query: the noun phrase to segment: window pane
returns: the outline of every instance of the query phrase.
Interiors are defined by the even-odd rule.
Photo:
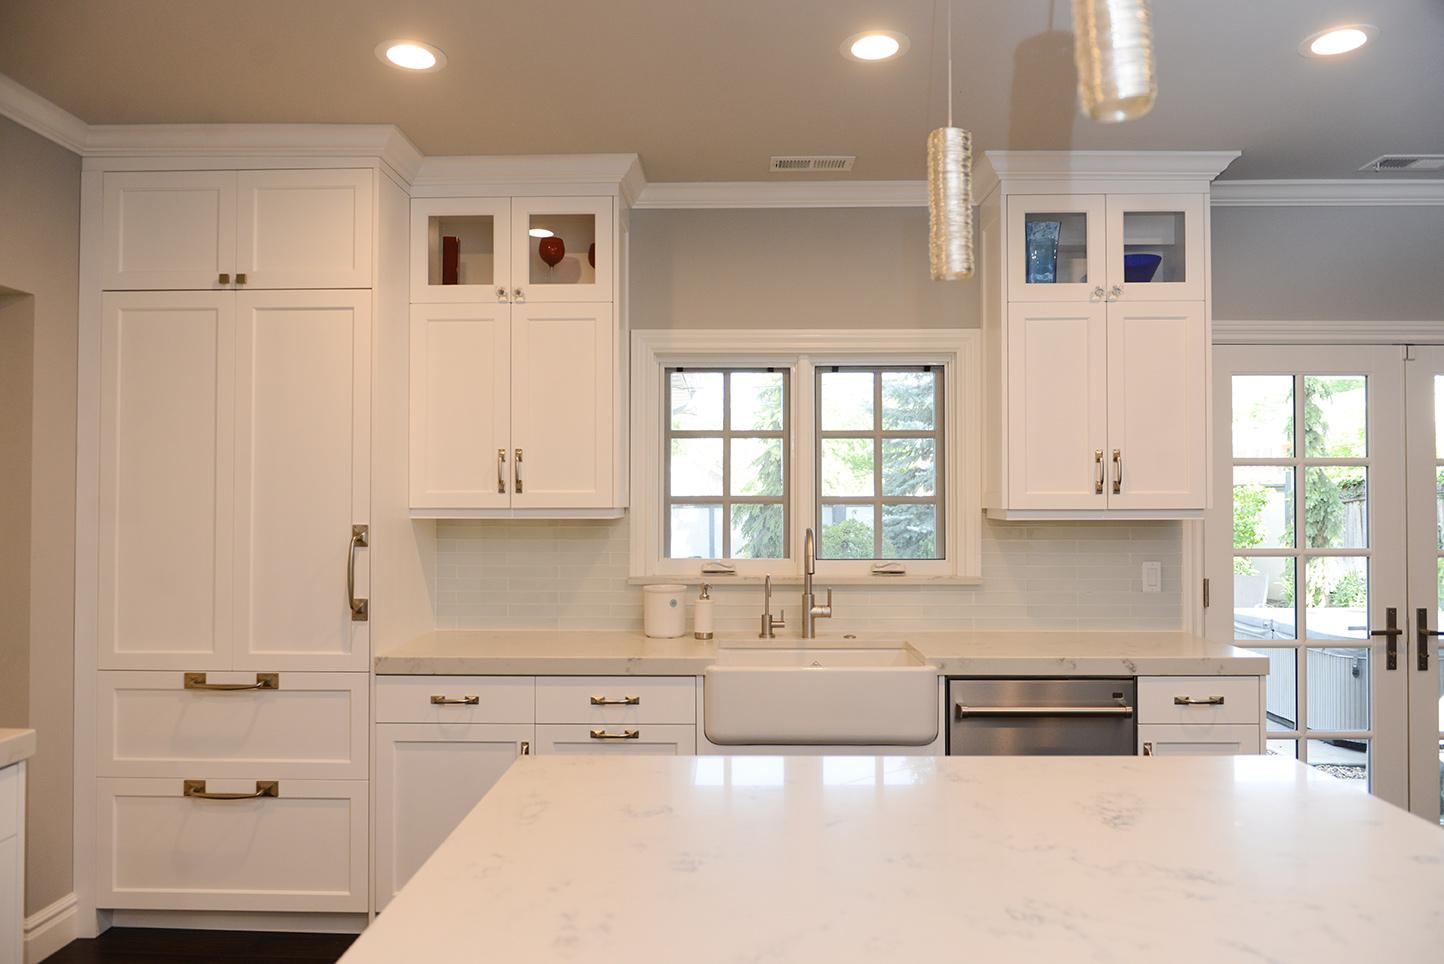
[[[1444,550],[1444,468],[1436,468],[1436,547]]]
[[[935,423],[935,374],[931,372],[883,372],[881,376],[883,397],[882,428],[886,430],[932,430]]]
[[[1235,375],[1232,379],[1232,437],[1233,455],[1237,458],[1287,458],[1293,455],[1292,437],[1293,415],[1293,375]]]
[[[674,438],[671,445],[670,476],[670,495],[675,496],[720,496],[722,492],[722,438]]]
[[[1444,459],[1444,375],[1436,375],[1434,379],[1434,404],[1436,451],[1436,458]]]
[[[882,528],[883,542],[882,557],[886,559],[927,559],[938,558],[936,531],[936,506],[930,504],[887,504],[882,507]]]
[[[1367,546],[1367,525],[1366,468],[1362,466],[1316,466],[1306,469],[1306,521],[1308,546],[1314,548],[1362,548]]]
[[[818,405],[822,431],[857,430],[872,430],[874,426],[874,374],[870,372],[823,372],[820,376],[820,400]]]
[[[1370,716],[1370,661],[1368,647],[1307,648],[1306,654],[1308,729],[1331,731],[1360,731],[1368,729]]]
[[[1236,556],[1233,565],[1234,611],[1235,638],[1242,640],[1291,639],[1296,638],[1295,593],[1295,560],[1290,557],[1254,557]]]
[[[1298,744],[1296,740],[1281,739],[1281,740],[1267,740],[1265,754],[1281,756],[1296,760],[1298,756]]]
[[[723,374],[719,372],[674,372],[670,373],[671,428],[675,430],[706,431],[720,431],[723,427]]]
[[[722,505],[672,505],[670,516],[670,538],[669,557],[714,559],[722,557],[723,549],[722,520]]]
[[[1367,616],[1368,581],[1367,559],[1360,557],[1316,557],[1308,560],[1306,597],[1307,639],[1361,639],[1368,637]]]
[[[1348,783],[1352,787],[1363,793],[1368,792],[1368,739],[1331,741],[1309,740],[1306,745],[1307,761],[1310,765]]]
[[[1365,377],[1361,375],[1331,376],[1309,376],[1304,379],[1305,404],[1304,427],[1306,457],[1331,458],[1352,458],[1366,456],[1366,400]]]
[[[933,439],[909,439],[884,439],[882,443],[882,486],[884,495],[913,496],[932,496],[936,490],[935,443]]]
[[[1293,648],[1268,648],[1254,647],[1253,651],[1269,658],[1269,673],[1265,679],[1267,724],[1268,730],[1293,730],[1298,728],[1299,723],[1297,711],[1297,650]]]
[[[1240,549],[1293,547],[1294,540],[1294,468],[1280,466],[1236,466],[1233,471],[1233,531],[1234,547]]]
[[[874,494],[874,452],[872,439],[822,439],[822,495],[827,496],[870,496]]]
[[[731,476],[730,481],[731,495],[770,496],[781,496],[783,492],[783,448],[781,439],[733,438],[731,442]]]
[[[819,557],[831,559],[874,559],[874,515],[872,506],[840,505],[823,504],[821,515],[821,545],[819,549]]]
[[[783,427],[784,374],[780,372],[733,372],[730,378],[731,431],[781,431]]]
[[[733,504],[731,511],[731,557],[739,559],[770,558],[783,558],[784,513],[782,504]]]

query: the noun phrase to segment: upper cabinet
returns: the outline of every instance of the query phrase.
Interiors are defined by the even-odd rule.
[[[372,269],[373,173],[364,169],[174,172],[110,172],[105,174],[102,234],[102,287],[107,290],[209,290],[363,288],[371,286]]]
[[[417,303],[505,303],[608,302],[613,300],[614,247],[613,238],[613,199],[605,197],[415,199],[412,203],[412,302]]]

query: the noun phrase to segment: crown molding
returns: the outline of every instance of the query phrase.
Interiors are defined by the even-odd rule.
[[[84,121],[5,75],[0,74],[0,114],[77,154],[84,154],[90,127]]]
[[[1310,344],[1337,345],[1366,344],[1444,344],[1444,318],[1436,320],[1325,320],[1293,319],[1259,320],[1232,320],[1213,318],[1212,323],[1212,340],[1215,345],[1287,345]]]
[[[544,188],[571,193],[638,194],[645,182],[638,156],[634,153],[610,154],[451,156],[425,157],[411,182],[418,195],[501,190],[516,188]]]
[[[1215,182],[1211,192],[1211,204],[1216,207],[1359,206],[1399,206],[1444,205],[1444,179],[1411,179],[1371,180],[1360,178],[1328,180],[1244,180]]]
[[[900,181],[834,180],[810,182],[798,181],[774,182],[667,182],[646,184],[634,206],[639,209],[799,208],[856,207],[918,207],[927,205],[926,181]]]
[[[987,169],[999,178],[1030,180],[1107,180],[1130,179],[1157,180],[1211,180],[1223,172],[1242,153],[1236,150],[1220,151],[1024,151],[997,150],[984,152],[977,166]]]

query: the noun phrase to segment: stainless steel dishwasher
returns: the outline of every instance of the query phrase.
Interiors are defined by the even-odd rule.
[[[949,684],[949,755],[1134,755],[1136,743],[1135,680],[1131,678],[1088,679],[1068,678],[953,678]]]

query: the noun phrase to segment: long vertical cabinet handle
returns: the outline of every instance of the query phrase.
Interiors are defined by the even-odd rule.
[[[524,481],[522,476],[523,448],[515,448],[513,468],[514,474],[514,492],[517,494],[524,494]]]
[[[1103,494],[1105,482],[1104,452],[1101,448],[1094,451],[1095,469],[1095,494]]]
[[[506,461],[506,450],[500,447],[497,451],[497,490],[498,494],[506,494],[507,490],[506,485],[505,465]]]
[[[1429,639],[1443,637],[1444,633],[1428,629],[1428,609],[1419,607],[1416,611],[1416,629],[1417,671],[1427,672],[1429,668]]]
[[[355,571],[356,549],[369,547],[369,526],[362,524],[353,524],[350,545],[348,553],[347,584],[349,603],[353,621],[367,621],[369,617],[369,601],[365,598],[357,598],[355,587]]]
[[[1113,449],[1112,454],[1112,460],[1114,468],[1114,478],[1112,486],[1112,494],[1121,494],[1123,482],[1123,465],[1120,449]]]

